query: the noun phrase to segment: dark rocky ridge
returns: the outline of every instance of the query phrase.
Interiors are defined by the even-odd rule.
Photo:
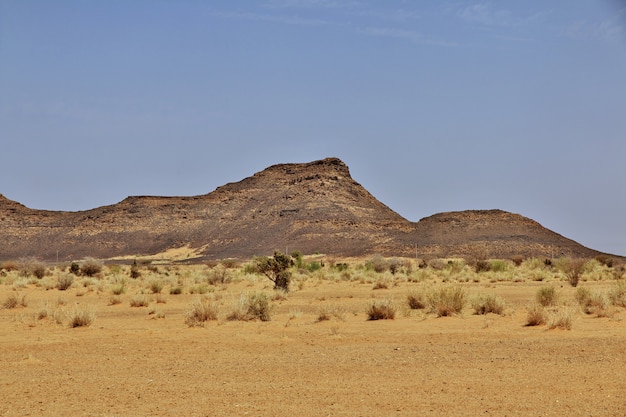
[[[227,184],[206,195],[191,197],[161,197],[147,196],[129,197],[116,204],[78,212],[49,211],[31,209],[0,195],[0,260],[34,256],[47,260],[64,260],[78,259],[87,256],[103,258],[126,255],[147,255],[186,245],[201,247],[204,258],[247,258],[254,255],[269,254],[276,248],[293,250],[297,249],[305,253],[319,252],[335,256],[361,256],[377,253],[387,256],[415,256],[415,244],[420,257],[471,256],[505,257],[516,255],[535,256],[560,255],[590,257],[599,253],[549,230],[532,220],[519,215],[499,210],[466,211],[437,214],[423,219],[416,223],[408,221],[379,201],[351,177],[348,167],[340,159],[328,158],[310,163],[274,165],[239,182]]]

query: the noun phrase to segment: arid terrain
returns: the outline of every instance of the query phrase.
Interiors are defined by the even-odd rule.
[[[541,259],[528,259],[517,266],[509,261],[492,261],[484,273],[460,260],[433,260],[419,269],[414,260],[371,258],[336,260],[318,257],[308,259],[293,272],[289,293],[275,291],[266,276],[251,273],[250,264],[153,265],[146,262],[130,270],[129,266],[107,265],[91,276],[69,274],[69,265],[48,267],[41,278],[31,275],[18,264],[4,263],[0,278],[0,416],[477,416],[626,416],[626,283],[622,267],[591,260],[580,271],[578,287],[570,286],[566,259],[547,265]],[[461,309],[443,317],[438,295],[462,294]],[[369,320],[373,306],[395,312],[394,319]],[[268,301],[267,316],[246,309],[252,299]],[[532,312],[539,312],[546,321],[531,327]]]

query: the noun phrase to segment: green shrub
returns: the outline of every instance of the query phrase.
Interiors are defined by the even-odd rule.
[[[537,291],[536,295],[536,299],[539,304],[543,306],[551,306],[556,305],[558,299],[558,295],[555,287],[551,286],[541,286]]]
[[[178,295],[182,294],[183,290],[184,289],[180,286],[176,286],[171,288],[170,287],[169,293],[172,295]]]
[[[150,281],[149,286],[150,291],[154,294],[160,294],[162,290],[164,285],[162,280],[158,279],[154,279]]]
[[[253,293],[248,296],[247,305],[247,312],[248,316],[252,319],[258,319],[262,321],[269,321],[271,320],[269,299],[267,295],[263,293]]]
[[[280,251],[276,250],[272,258],[266,257],[262,257],[254,259],[256,270],[257,272],[265,275],[268,279],[274,283],[274,288],[288,291],[291,277],[291,273],[288,269],[295,264],[290,256],[282,254]]]
[[[320,262],[316,261],[312,261],[312,262],[306,264],[305,268],[307,271],[312,273],[313,272],[320,270],[322,267]]]
[[[467,298],[465,290],[459,286],[443,286],[438,289],[432,290],[428,295],[428,302],[430,307],[430,311],[434,313],[439,317],[448,316],[461,313],[466,303],[466,297]]]
[[[503,300],[499,297],[495,295],[486,295],[478,297],[472,301],[472,306],[475,314],[480,315],[491,313],[502,315],[505,309],[505,304]]]
[[[608,296],[609,300],[612,305],[617,306],[626,307],[626,281],[619,280],[608,290]]]
[[[508,270],[509,266],[508,262],[504,260],[496,259],[490,261],[490,270],[496,272],[504,272]]]

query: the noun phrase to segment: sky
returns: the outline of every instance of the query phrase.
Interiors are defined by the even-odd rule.
[[[626,256],[626,0],[425,1],[375,0],[143,1],[0,0],[0,194],[34,209],[78,211],[116,203],[131,195],[188,196],[205,194],[226,183],[238,181],[274,164],[311,161],[328,157],[340,157],[349,167],[353,178],[385,204],[412,222],[440,212],[476,209],[503,209],[534,219],[546,227],[593,249]]]

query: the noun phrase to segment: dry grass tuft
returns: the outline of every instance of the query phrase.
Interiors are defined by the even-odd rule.
[[[65,291],[71,287],[74,281],[74,276],[71,274],[63,274],[58,277],[56,288],[61,291]]]
[[[204,298],[193,303],[191,309],[185,315],[185,323],[190,327],[203,326],[206,321],[213,320],[217,320],[219,315],[219,305],[213,300]]]
[[[141,294],[140,294],[131,298],[130,302],[130,306],[133,307],[146,307],[149,305],[149,301],[145,295]]]
[[[557,304],[558,299],[558,295],[555,287],[551,286],[543,286],[538,289],[536,296],[536,301],[541,305],[545,307],[548,306],[553,306]]]
[[[89,310],[85,309],[80,309],[76,306],[73,310],[66,312],[66,316],[68,320],[68,324],[70,328],[83,327],[87,327],[91,325],[95,319],[95,313]]]
[[[534,304],[528,309],[526,322],[526,326],[536,326],[545,324],[547,316],[545,309],[541,304]]]
[[[13,294],[10,294],[5,300],[1,306],[5,309],[11,309],[19,307],[27,307],[28,304],[26,300],[26,296],[24,294],[17,293]]]
[[[560,309],[550,315],[548,319],[547,324],[549,329],[554,329],[558,328],[566,330],[571,330],[573,321],[573,311],[569,308],[563,308],[565,309]]]
[[[428,300],[423,292],[412,291],[407,296],[407,302],[410,309],[425,309],[428,304]]]
[[[472,301],[472,308],[474,309],[474,313],[478,315],[483,315],[491,313],[502,315],[504,314],[505,308],[506,306],[503,300],[499,297],[495,295],[485,295],[478,297]]]
[[[467,301],[467,296],[465,290],[459,286],[445,286],[434,290],[428,295],[428,301],[431,311],[439,317],[450,316],[461,313]]]
[[[370,305],[367,312],[368,320],[384,320],[388,319],[393,320],[395,317],[396,312],[396,308],[393,302],[389,300],[381,300],[379,301],[373,301]]]

